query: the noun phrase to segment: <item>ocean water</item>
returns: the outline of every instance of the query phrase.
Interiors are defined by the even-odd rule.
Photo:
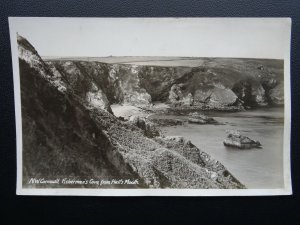
[[[284,110],[280,108],[274,108],[270,109],[266,109],[252,110],[244,112],[227,113],[223,112],[205,112],[204,114],[214,117],[218,121],[226,125],[202,125],[185,123],[184,125],[167,127],[160,127],[165,135],[177,135],[182,136],[192,141],[192,143],[202,150],[206,152],[219,161],[238,179],[248,188],[282,188],[284,183],[283,174],[283,128]],[[258,149],[242,150],[224,146],[223,141],[226,136],[226,130],[238,130],[243,134],[253,139],[260,141],[263,147],[262,149]],[[175,118],[181,118],[185,116],[157,115],[154,117]]]

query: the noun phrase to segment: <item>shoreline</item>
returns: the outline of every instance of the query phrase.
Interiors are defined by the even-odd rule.
[[[203,106],[187,106],[173,107],[169,104],[160,102],[156,102],[150,105],[142,105],[136,106],[128,104],[112,104],[111,107],[113,114],[117,117],[122,117],[126,120],[128,120],[130,116],[138,116],[146,118],[158,114],[163,115],[161,114],[180,116],[188,116],[189,113],[197,112],[202,113],[213,113],[211,112],[230,113],[249,112],[257,110],[266,109],[280,109],[284,110],[284,106],[280,105],[268,106],[258,106],[246,109],[238,110],[234,107],[230,106],[226,108],[203,108]]]

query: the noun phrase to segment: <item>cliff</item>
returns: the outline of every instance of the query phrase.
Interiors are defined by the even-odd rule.
[[[282,105],[283,103],[283,60],[251,59],[202,58],[191,59],[187,62],[198,62],[198,64],[192,63],[183,63],[178,59],[178,66],[161,64],[155,65],[149,65],[151,62],[137,62],[117,63],[117,56],[115,61],[111,63],[100,62],[95,59],[91,60],[78,58],[70,59],[57,59],[47,60],[47,63],[53,64],[66,80],[72,84],[76,90],[76,84],[83,90],[82,86],[89,87],[89,83],[94,82],[104,93],[110,103],[117,103],[133,105],[148,105],[154,102],[158,101],[167,103],[174,107],[182,106],[185,107],[194,107],[221,110],[225,108],[239,109],[252,107]],[[171,61],[176,61],[176,58]]]
[[[127,101],[125,94],[127,89],[134,97],[128,99],[137,99],[139,104],[150,97],[148,91],[135,87],[141,84],[139,76],[118,80],[120,71],[138,74],[130,65],[118,66],[114,75],[110,65],[96,62],[89,63],[68,61],[60,62],[44,62],[34,48],[25,38],[18,36],[19,59],[21,90],[23,148],[23,187],[49,187],[48,185],[36,184],[28,184],[28,180],[33,177],[49,179],[58,178],[69,178],[118,179],[123,178],[138,179],[139,183],[133,186],[126,186],[130,188],[243,188],[245,187],[220,163],[212,159],[205,153],[189,142],[179,137],[146,136],[145,130],[131,122],[119,120],[111,112],[109,104],[114,101]],[[137,81],[127,83],[125,82],[132,79]],[[84,187],[91,186],[77,185]],[[50,187],[58,187],[54,185]]]
[[[112,65],[100,62],[96,62],[69,60],[53,60],[46,63],[53,65],[62,75],[65,80],[71,85],[73,89],[78,90],[85,93],[89,93],[93,86],[97,87],[101,91],[103,98],[111,104],[114,103],[118,103],[134,105],[147,105],[151,103],[151,97],[140,84],[140,80],[138,76],[138,72],[136,66],[126,65]]]

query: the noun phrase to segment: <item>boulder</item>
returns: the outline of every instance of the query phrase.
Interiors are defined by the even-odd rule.
[[[240,132],[232,130],[233,131],[228,131],[228,135],[226,139],[223,142],[224,145],[241,149],[262,148],[261,147],[261,143],[258,141],[250,139],[250,138],[240,134]]]
[[[203,104],[212,108],[217,109],[221,108],[225,106],[231,106],[235,104],[238,98],[232,90],[228,88],[216,87],[211,87],[213,88],[209,88],[197,89],[195,92],[193,105],[194,104],[196,105]]]
[[[217,124],[218,122],[214,119],[203,114],[197,113],[199,112],[193,112],[195,113],[190,113],[189,116],[188,121],[189,123],[204,124]]]

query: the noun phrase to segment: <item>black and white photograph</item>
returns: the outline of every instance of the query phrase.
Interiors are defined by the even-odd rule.
[[[27,18],[9,17],[13,64],[17,141],[17,195],[83,195],[134,196],[159,195],[166,196],[279,195],[292,195],[290,172],[290,35],[291,21],[287,18],[92,18]]]

